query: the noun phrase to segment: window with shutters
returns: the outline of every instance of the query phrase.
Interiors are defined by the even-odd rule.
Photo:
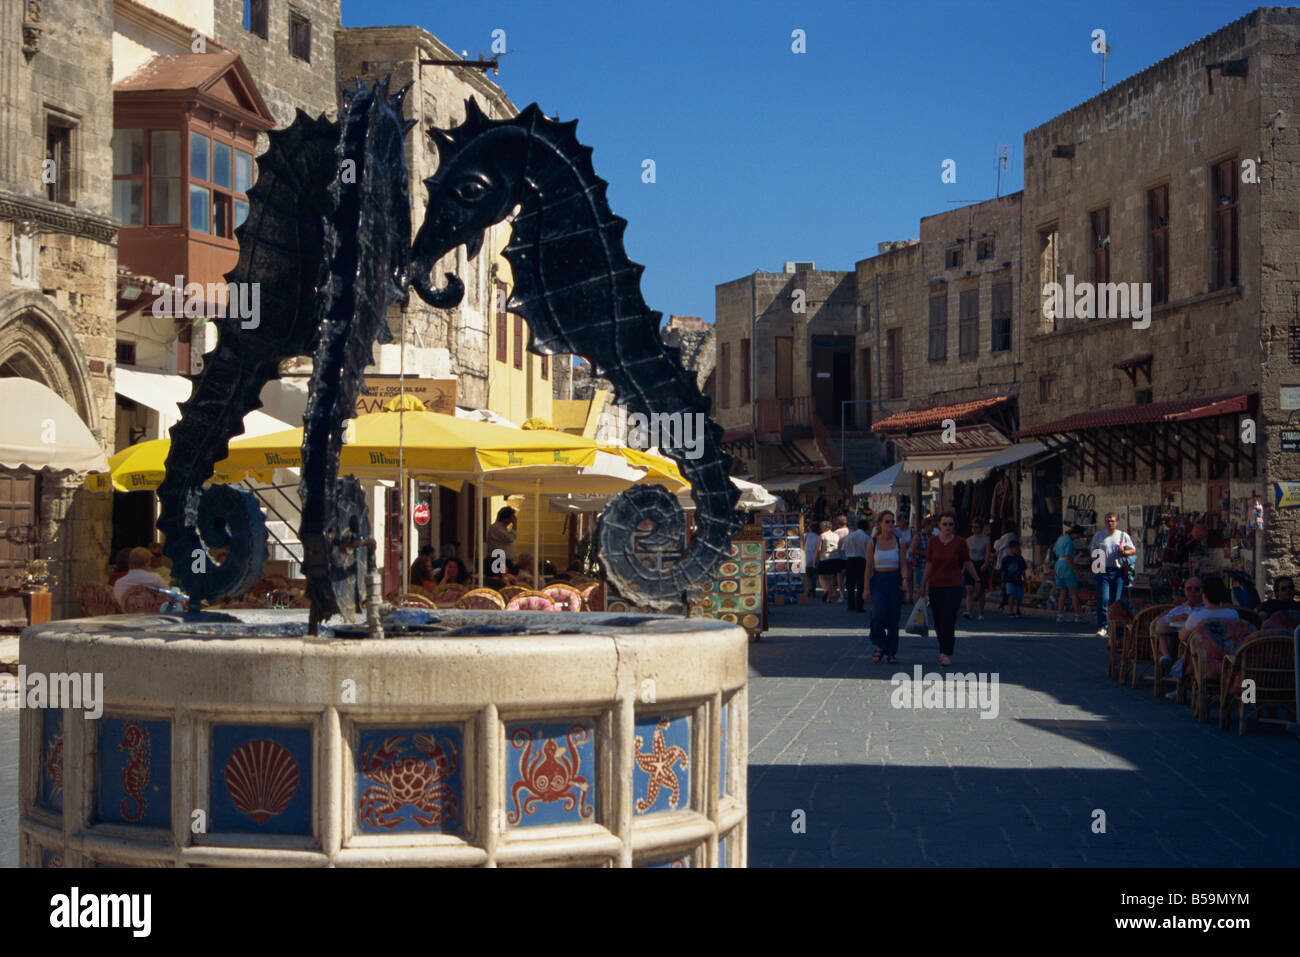
[[[244,9],[243,28],[265,40],[268,34],[268,8],[269,0],[244,0]]]
[[[929,340],[928,359],[932,361],[946,361],[947,309],[947,297],[946,293],[930,298]]]
[[[1211,251],[1212,257],[1211,290],[1218,290],[1238,285],[1238,224],[1237,161],[1235,157],[1212,166],[1212,208]]]
[[[742,339],[740,344],[741,358],[740,405],[750,404],[751,399],[750,381],[751,371],[751,355],[749,339]]]
[[[1109,282],[1109,257],[1110,245],[1109,206],[1092,211],[1089,215],[1091,240],[1090,245],[1092,264],[1092,282],[1097,285]]]
[[[993,285],[991,301],[991,352],[1007,351],[1011,349],[1012,308],[1012,283],[1009,281]]]
[[[720,379],[719,408],[729,408],[731,395],[731,358],[730,343],[722,343],[720,349]]]
[[[524,336],[523,331],[523,321],[521,316],[516,313],[513,317],[514,321],[513,326],[513,363],[515,369],[523,369]]]
[[[889,393],[889,398],[901,398],[903,394],[903,368],[901,350],[901,329],[896,328],[887,330],[886,340]]]
[[[503,363],[508,361],[507,351],[508,347],[507,340],[507,314],[506,310],[507,294],[505,283],[496,282],[497,300],[495,322],[496,360]]]
[[[1059,285],[1059,230],[1056,224],[1039,230],[1039,289],[1043,291],[1041,295],[1041,324],[1040,331],[1047,332],[1057,328],[1058,318],[1057,312],[1058,306],[1057,297],[1050,288],[1054,284]]]
[[[1152,289],[1152,304],[1168,303],[1170,274],[1169,269],[1169,186],[1165,184],[1148,191],[1149,267],[1149,279]]]
[[[549,362],[550,356],[546,355],[542,355],[540,358],[540,376],[542,380],[549,380]]]
[[[962,290],[959,301],[959,357],[978,356],[979,289]]]
[[[311,30],[310,20],[291,10],[289,26],[289,49],[292,56],[306,62],[310,62]]]

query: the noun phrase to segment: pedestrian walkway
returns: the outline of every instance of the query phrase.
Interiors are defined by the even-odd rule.
[[[1300,741],[1271,724],[1242,736],[1194,721],[1188,709],[1153,697],[1149,681],[1135,690],[1106,678],[1104,642],[1086,625],[1055,624],[1053,616],[1010,619],[992,611],[983,622],[959,620],[953,671],[999,673],[999,714],[984,720],[975,709],[897,709],[891,706],[892,674],[939,670],[937,639],[903,636],[898,665],[872,664],[866,616],[819,603],[770,609],[770,631],[750,649],[749,861],[751,866],[1295,866],[1300,863]],[[1105,833],[1093,833],[1099,813],[1104,812]]]

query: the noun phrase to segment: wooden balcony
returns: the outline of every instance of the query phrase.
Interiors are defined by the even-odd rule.
[[[782,444],[797,439],[814,438],[814,404],[811,395],[789,398],[759,399],[756,403],[756,432],[757,441],[764,444]]]

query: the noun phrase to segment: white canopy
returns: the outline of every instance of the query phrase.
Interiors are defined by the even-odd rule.
[[[549,507],[551,511],[561,513],[589,512],[600,511],[613,496],[600,494],[571,494],[550,496]],[[736,507],[740,510],[768,510],[776,504],[777,498],[760,485],[732,476],[731,481],[742,492]],[[684,510],[692,510],[695,506],[688,489],[678,495],[678,500]]]
[[[906,493],[910,490],[911,482],[909,477],[904,472],[903,463],[901,461],[856,484],[853,488],[853,494],[858,495],[877,493],[888,494]]]
[[[0,378],[0,408],[6,412],[0,424],[0,467],[71,472],[108,471],[107,458],[87,426],[73,409],[57,394],[39,382],[23,378]]]
[[[965,465],[956,467],[945,476],[945,480],[952,483],[982,479],[993,469],[1016,463],[1030,457],[1047,451],[1047,447],[1042,443],[1030,441],[1012,445]]]
[[[116,393],[158,412],[163,419],[162,430],[164,434],[180,419],[179,404],[189,399],[192,389],[191,382],[184,376],[117,366],[114,373]],[[251,437],[271,434],[295,427],[295,425],[254,409],[244,417],[244,436]]]

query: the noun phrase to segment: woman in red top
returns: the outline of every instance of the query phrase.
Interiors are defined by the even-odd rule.
[[[955,513],[945,511],[939,517],[939,535],[931,539],[927,547],[926,561],[921,588],[922,594],[928,594],[940,647],[940,666],[950,666],[955,643],[955,625],[964,590],[962,571],[968,572],[974,580],[979,580],[965,540],[955,535]]]

